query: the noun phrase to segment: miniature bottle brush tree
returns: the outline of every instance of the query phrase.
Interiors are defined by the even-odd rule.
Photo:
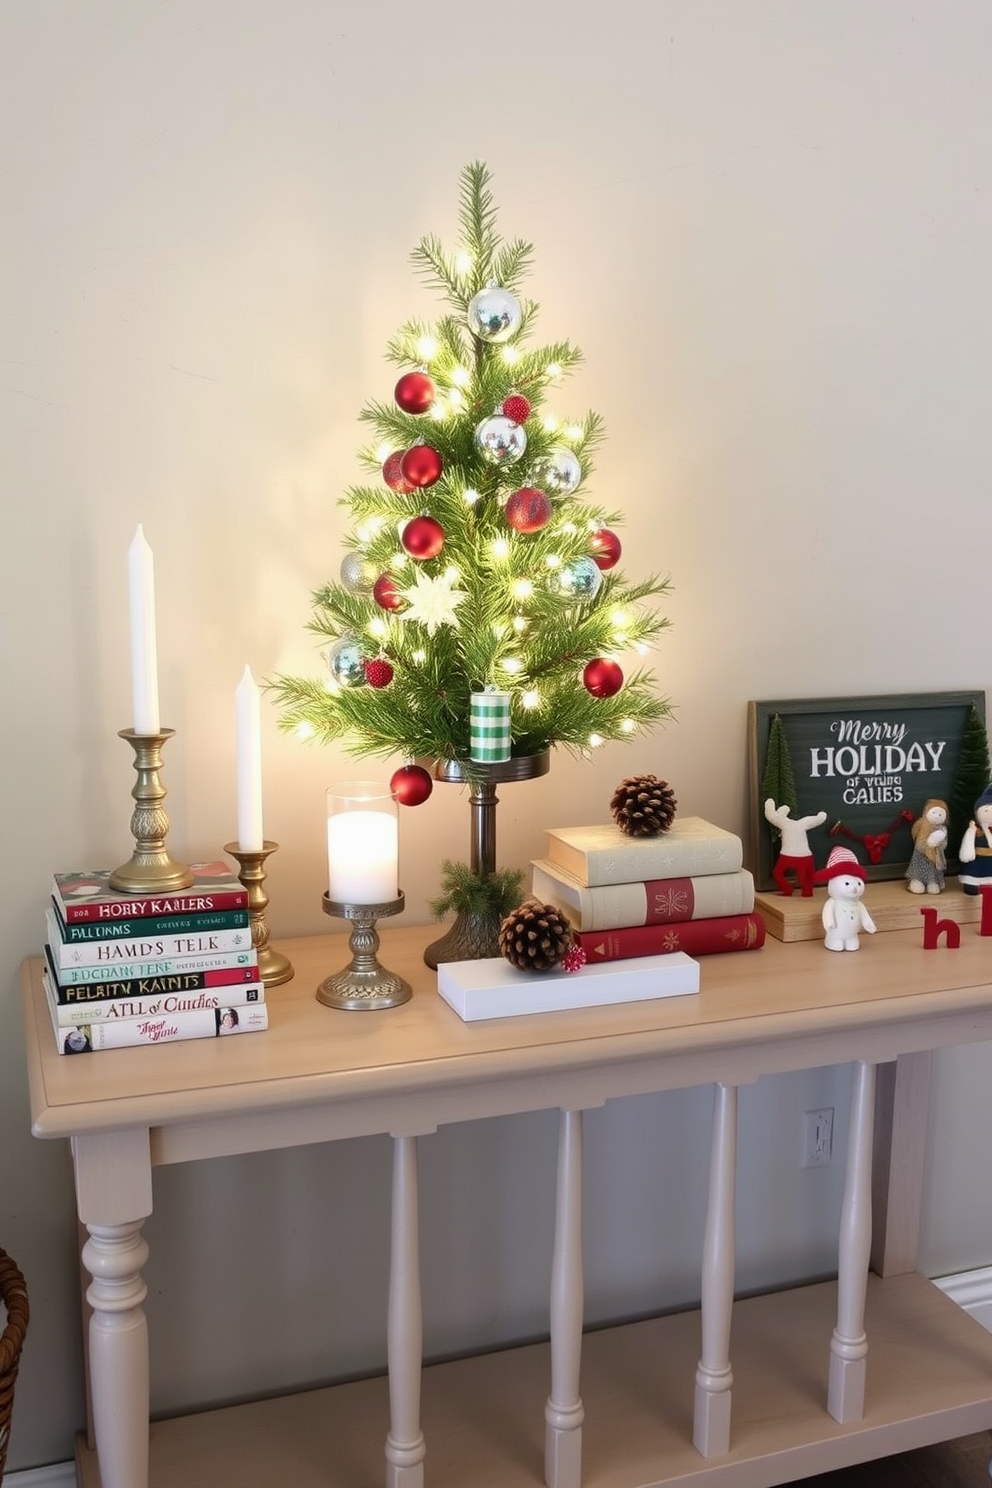
[[[672,712],[640,658],[668,621],[650,603],[669,589],[666,578],[624,579],[619,565],[621,512],[590,499],[590,479],[603,428],[597,413],[573,420],[558,407],[558,386],[583,358],[568,341],[539,347],[533,340],[538,307],[519,290],[533,258],[530,243],[500,239],[487,167],[477,161],[461,173],[459,247],[449,254],[434,235],[423,238],[411,257],[416,270],[445,300],[447,309],[435,324],[412,319],[389,341],[385,357],[400,371],[389,398],[372,398],[359,413],[371,436],[358,454],[366,478],[340,498],[350,517],[339,575],[314,594],[310,628],[326,647],[324,675],[274,679],[281,727],[362,756],[404,757],[391,782],[400,802],[417,805],[430,794],[432,769],[440,774],[445,762],[462,762],[468,781],[487,770],[470,759],[471,695],[488,690],[509,695],[511,757],[523,759],[559,746],[581,755],[607,741],[628,739]]]

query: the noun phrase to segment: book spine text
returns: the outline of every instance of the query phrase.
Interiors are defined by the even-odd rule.
[[[248,909],[247,891],[242,889],[220,890],[197,894],[183,894],[157,898],[98,900],[90,902],[78,902],[61,895],[56,884],[54,895],[61,916],[68,925],[96,922],[107,923],[128,920],[180,915],[207,914],[224,911]]]
[[[157,916],[133,919],[68,924],[61,922],[61,939],[67,943],[86,942],[107,939],[129,939],[160,934],[178,934],[244,927],[249,923],[248,909],[234,909],[207,913]]]

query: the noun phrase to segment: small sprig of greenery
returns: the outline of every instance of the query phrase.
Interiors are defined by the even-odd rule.
[[[445,860],[442,865],[441,877],[442,893],[428,903],[431,911],[438,920],[453,912],[464,915],[483,914],[503,919],[520,904],[525,874],[521,869],[498,869],[489,875],[483,876],[476,872],[467,864]]]

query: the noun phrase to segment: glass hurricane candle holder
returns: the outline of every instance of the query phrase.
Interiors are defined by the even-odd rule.
[[[328,897],[331,901],[350,905],[381,904],[395,901],[398,896],[398,806],[387,783],[359,780],[346,782],[327,789]]]
[[[327,1006],[355,1010],[393,1007],[408,1000],[413,993],[408,983],[382,967],[377,958],[379,941],[375,920],[402,912],[405,900],[398,886],[398,805],[388,784],[373,781],[351,781],[327,789],[328,892],[323,896],[323,912],[350,920],[352,928],[348,944],[353,958],[348,968],[324,980],[317,989],[317,998]]]

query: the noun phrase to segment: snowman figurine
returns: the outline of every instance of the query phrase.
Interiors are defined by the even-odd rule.
[[[832,848],[825,868],[816,873],[815,881],[820,884],[826,883],[828,896],[822,909],[822,922],[825,934],[824,943],[826,949],[836,951],[857,951],[860,945],[859,932],[875,933],[876,927],[862,901],[865,889],[866,871],[851,850],[840,846]]]

